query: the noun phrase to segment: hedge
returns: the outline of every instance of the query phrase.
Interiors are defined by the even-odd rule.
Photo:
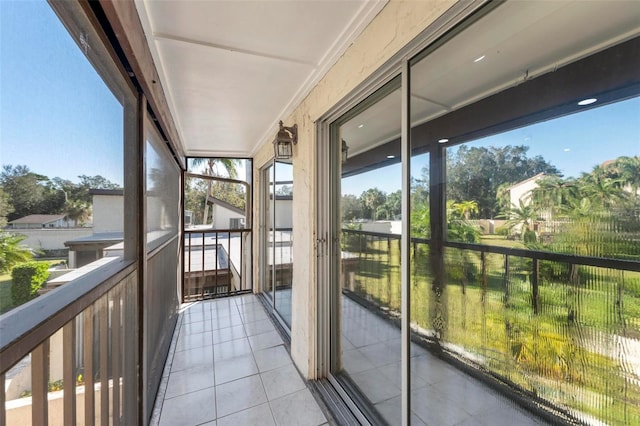
[[[22,304],[36,297],[38,291],[45,283],[48,278],[49,274],[48,270],[49,264],[45,262],[27,262],[14,267],[11,274],[12,278],[11,292],[13,300],[15,306]]]

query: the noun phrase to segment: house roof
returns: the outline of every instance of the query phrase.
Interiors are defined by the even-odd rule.
[[[207,199],[207,203],[218,205],[222,207],[242,215],[246,214],[244,210],[218,198],[212,196],[208,196]]]
[[[528,182],[537,180],[545,176],[545,172],[542,172],[529,178],[514,184],[508,187],[507,189],[510,190],[517,187],[522,185]]]
[[[65,215],[61,214],[57,215],[37,214],[33,214],[35,215],[30,215],[17,219],[7,222],[10,224],[45,224],[57,221],[65,218]]]

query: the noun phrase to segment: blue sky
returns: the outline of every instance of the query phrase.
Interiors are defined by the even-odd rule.
[[[122,160],[122,106],[105,85],[45,1],[0,1],[0,164],[27,165],[32,171],[51,177],[60,177],[77,182],[77,175],[100,175],[122,185],[123,167]],[[475,145],[528,145],[530,155],[541,155],[568,176],[576,176],[607,160],[623,155],[640,155],[640,98],[590,110],[476,141]],[[388,193],[400,189],[400,166],[397,165],[343,180],[343,193],[359,195],[368,188],[376,187]],[[426,159],[424,155],[412,165],[414,175],[419,176]],[[277,179],[290,179],[286,172]]]
[[[32,171],[51,177],[59,177],[76,181],[78,175],[101,175],[116,183],[122,184],[123,168],[123,147],[122,106],[102,81],[45,1],[0,1],[0,158],[2,165],[27,165]]]
[[[565,177],[578,177],[581,172],[588,172],[602,162],[622,156],[640,156],[640,97],[592,109],[485,138],[472,142],[473,146],[489,146],[522,145],[529,146],[528,157],[539,155],[559,169]],[[400,189],[401,177],[401,166],[397,164],[342,180],[342,193],[358,196],[368,188],[375,187],[387,193]],[[412,176],[420,177],[422,169],[428,159],[423,155],[412,161]]]

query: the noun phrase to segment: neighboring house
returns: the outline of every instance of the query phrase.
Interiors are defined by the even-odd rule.
[[[529,205],[531,201],[531,192],[538,187],[537,181],[545,177],[545,173],[540,173],[532,177],[517,183],[507,188],[509,192],[510,207],[515,208],[520,208],[520,201],[525,206]]]
[[[64,243],[70,239],[82,238],[92,234],[92,229],[89,227],[75,227],[72,221],[65,220],[65,215],[30,215],[15,220],[8,223],[6,230],[21,235],[25,237],[22,244],[43,254],[54,257],[62,256],[66,256],[68,251]]]
[[[225,201],[219,199],[215,197],[209,196],[206,202],[212,206],[213,226],[214,229],[241,229],[245,227],[246,214],[244,210],[237,207]]]
[[[67,228],[72,226],[72,222],[66,219],[66,215],[33,214],[8,222],[7,229],[31,229],[54,228]]]
[[[124,193],[122,189],[93,189],[89,191],[92,197],[93,224],[94,234],[103,233],[122,232],[124,228]]]
[[[69,268],[80,268],[105,256],[105,249],[123,241],[124,227],[124,193],[122,189],[93,189],[89,191],[92,196],[93,224],[93,234],[64,242],[69,249]]]

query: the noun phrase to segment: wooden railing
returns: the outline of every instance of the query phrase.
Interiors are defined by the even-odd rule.
[[[138,419],[138,282],[135,264],[116,258],[102,267],[6,313],[0,317],[0,425],[93,424],[136,424]]]

